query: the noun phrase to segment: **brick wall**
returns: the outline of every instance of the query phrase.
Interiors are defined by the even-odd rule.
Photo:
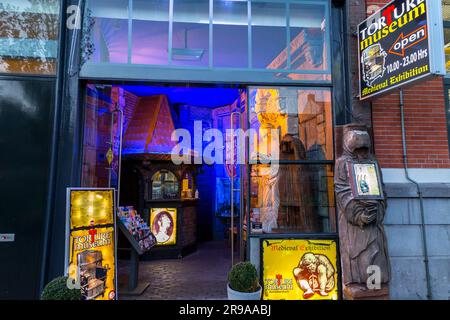
[[[404,89],[405,120],[409,166],[413,168],[450,168],[449,149],[446,122],[444,88],[442,78],[434,78]],[[386,96],[373,100],[372,105],[372,121],[374,136],[375,151],[382,168],[403,168],[400,112],[399,103],[399,96],[398,91]],[[390,1],[385,0],[366,0],[367,10],[370,14]]]

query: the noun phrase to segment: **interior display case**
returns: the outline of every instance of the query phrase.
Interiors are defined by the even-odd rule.
[[[198,194],[196,187],[196,175],[197,169],[195,165],[174,165],[169,155],[159,154],[130,154],[123,157],[123,178],[121,186],[121,204],[132,205],[140,212],[157,240],[157,245],[151,250],[143,255],[143,259],[164,258],[183,256],[197,249],[197,216]]]

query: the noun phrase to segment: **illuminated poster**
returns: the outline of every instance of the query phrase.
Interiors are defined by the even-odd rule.
[[[67,257],[69,278],[75,279],[74,284],[82,290],[83,300],[116,300],[116,267],[115,234],[114,189],[68,189],[67,195],[68,217],[68,226],[69,232]]]
[[[150,218],[151,231],[155,236],[157,240],[157,244],[160,246],[165,245],[176,245],[177,219],[177,208],[152,208]]]
[[[336,242],[332,240],[269,239],[262,240],[263,270],[263,284],[264,288],[263,299],[266,300],[338,300],[337,249]]]

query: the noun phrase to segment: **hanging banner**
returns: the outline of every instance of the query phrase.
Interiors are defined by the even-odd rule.
[[[116,240],[115,193],[114,189],[88,189],[68,188],[67,193],[67,228],[68,234],[66,246],[66,268],[68,275],[72,280],[73,287],[81,290],[84,300],[113,300],[117,298],[116,290],[117,286],[116,267]]]
[[[335,240],[315,240],[293,239],[262,239],[262,248],[263,286],[263,300],[338,300],[338,295],[337,246]]]
[[[433,0],[394,0],[364,21],[358,26],[359,94],[361,100],[370,98],[432,75],[445,75],[445,64],[443,50],[444,46],[441,2]]]

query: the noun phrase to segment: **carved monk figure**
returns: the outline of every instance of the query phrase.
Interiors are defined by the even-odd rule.
[[[350,182],[352,178],[350,174],[350,161],[356,161],[375,160],[370,151],[370,137],[365,126],[357,125],[348,125],[344,128],[343,149],[343,155],[336,160],[335,175],[335,187],[339,218],[339,232],[344,285],[359,284],[366,286],[367,280],[370,274],[367,270],[369,266],[379,266],[381,273],[381,283],[388,283],[390,278],[390,269],[388,257],[387,246],[383,224],[386,208],[386,204],[384,194],[382,200],[357,200],[353,194]],[[378,177],[382,181],[382,176]]]

